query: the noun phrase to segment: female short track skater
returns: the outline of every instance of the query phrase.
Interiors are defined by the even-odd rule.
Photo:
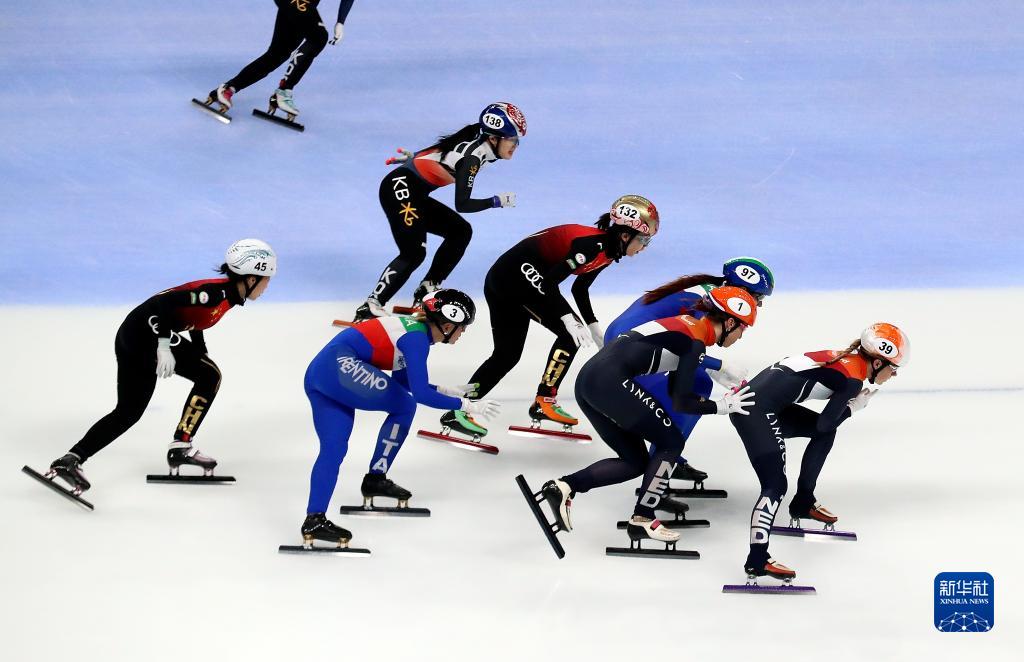
[[[231,308],[259,298],[266,290],[277,269],[277,257],[269,245],[259,239],[243,239],[231,245],[219,270],[225,277],[191,282],[157,293],[131,311],[118,329],[114,345],[117,367],[117,404],[113,410],[94,424],[70,450],[51,464],[50,472],[68,483],[76,495],[88,490],[91,485],[80,468],[83,463],[130,429],[143,415],[153,395],[157,379],[179,374],[194,383],[167,452],[167,461],[173,471],[182,465],[198,465],[208,472],[217,465],[216,460],[200,453],[191,442],[209,411],[220,385],[221,372],[207,353],[204,331],[219,322]],[[179,335],[188,330],[188,339]]]
[[[817,351],[783,359],[758,373],[748,384],[757,402],[748,410],[749,416],[730,416],[731,421],[739,434],[760,483],[761,492],[752,511],[749,553],[744,567],[749,576],[770,576],[785,580],[795,578],[796,572],[772,559],[768,549],[771,528],[781,501],[787,490],[785,440],[794,437],[810,437],[802,459],[798,488],[789,506],[791,516],[833,523],[839,519],[815,501],[814,492],[818,476],[833,444],[838,425],[867,405],[874,392],[864,387],[865,380],[874,385],[882,385],[909,362],[910,345],[907,336],[891,323],[876,323],[864,330],[859,338],[842,351]],[[808,399],[828,400],[820,414],[797,404]]]
[[[534,420],[549,420],[568,427],[578,424],[578,420],[557,405],[557,390],[579,347],[595,342],[603,345],[603,335],[590,302],[589,289],[601,271],[624,256],[634,256],[645,249],[659,229],[659,214],[653,203],[640,195],[626,195],[617,199],[609,212],[602,215],[593,227],[575,224],[555,226],[528,236],[499,257],[486,275],[484,292],[489,308],[494,347],[491,354],[469,378],[477,398],[486,395],[520,360],[531,320],[538,322],[556,335],[529,416]],[[443,425],[470,435],[485,435],[488,431],[462,412],[450,411],[441,418]],[[559,284],[571,275],[577,276],[571,289],[581,317],[581,322],[559,289]]]
[[[621,483],[643,475],[640,494],[626,529],[633,540],[647,538],[668,542],[678,540],[679,533],[664,528],[654,516],[686,439],[668,415],[670,408],[696,415],[717,414],[746,415],[753,402],[746,387],[726,393],[719,401],[710,401],[694,391],[694,375],[703,356],[709,346],[731,347],[756,320],[756,301],[746,290],[728,285],[713,289],[692,308],[703,315],[700,319],[687,314],[653,321],[630,330],[604,347],[580,369],[575,388],[577,403],[601,438],[619,457],[601,460],[579,471],[545,483],[541,489],[561,530],[571,530],[570,507],[574,495],[599,487]],[[665,409],[635,378],[659,372],[668,372],[672,407]],[[653,444],[649,453],[645,441]]]
[[[408,434],[418,403],[441,409],[461,407],[484,417],[495,416],[500,406],[492,400],[468,401],[465,397],[468,387],[435,387],[428,382],[427,357],[433,343],[455,344],[475,316],[475,306],[470,297],[457,290],[441,289],[423,301],[423,313],[413,317],[388,316],[360,323],[337,334],[313,359],[305,374],[304,387],[312,408],[313,421],[320,444],[320,451],[312,470],[306,519],[300,528],[306,544],[319,540],[347,545],[352,533],[326,520],[325,513],[337,482],[340,465],[346,455],[356,410],[383,411],[389,413],[380,429],[375,450],[361,486],[363,497],[391,497],[406,502],[412,495],[386,476]]]
[[[266,52],[246,66],[234,77],[210,92],[206,104],[219,103],[225,111],[231,108],[233,95],[263,79],[288,60],[290,64],[271,98],[271,103],[292,116],[300,113],[294,102],[293,90],[328,42],[328,34],[317,8],[321,0],[274,0],[278,9],[270,45]],[[332,44],[340,43],[344,35],[344,23],[355,0],[340,0]]]
[[[683,276],[647,292],[631,304],[622,314],[609,324],[604,337],[606,343],[640,325],[650,321],[682,314],[687,314],[699,319],[703,313],[692,309],[712,287],[727,285],[739,287],[750,293],[761,307],[764,298],[772,294],[774,287],[774,277],[770,269],[760,260],[750,257],[737,257],[724,262],[722,276],[703,274]],[[725,367],[720,359],[706,355],[694,374],[694,391],[702,397],[709,398],[713,389],[712,379],[726,388],[732,388],[739,384],[746,375],[746,370]],[[638,382],[655,397],[682,432],[684,439],[688,439],[700,416],[673,410],[667,388],[668,378],[660,373],[637,378]],[[678,480],[690,480],[700,483],[707,479],[707,473],[693,467],[681,456],[672,477]],[[697,288],[701,293],[692,292],[690,288]]]
[[[386,314],[383,307],[405,283],[426,257],[426,238],[428,233],[442,237],[442,241],[423,280],[414,292],[414,307],[430,292],[437,290],[461,259],[472,237],[472,227],[460,214],[477,212],[491,208],[515,206],[515,193],[504,193],[483,199],[471,198],[476,176],[483,166],[494,161],[511,159],[527,129],[525,117],[512,103],[501,102],[488,105],[481,113],[478,123],[468,125],[451,135],[439,138],[438,142],[415,153],[403,151],[403,156],[387,160],[389,164],[397,162],[403,164],[383,178],[379,190],[379,199],[400,253],[384,270],[365,303],[356,310],[355,322]],[[429,196],[433,191],[453,183],[455,187],[455,211]]]

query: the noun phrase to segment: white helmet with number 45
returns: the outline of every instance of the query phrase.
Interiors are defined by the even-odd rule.
[[[249,238],[234,242],[227,250],[225,257],[225,262],[232,273],[244,276],[250,275],[268,277],[275,276],[277,269],[277,255],[270,246],[262,240]]]

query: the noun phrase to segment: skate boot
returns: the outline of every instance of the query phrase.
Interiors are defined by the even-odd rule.
[[[529,410],[529,415],[535,427],[539,428],[542,421],[547,420],[562,425],[564,431],[571,431],[571,428],[579,423],[578,419],[569,414],[557,404],[556,398],[543,396],[538,395]]]
[[[70,486],[72,494],[76,496],[80,495],[91,487],[81,468],[81,461],[78,455],[72,453],[68,453],[53,462],[50,466],[50,470],[45,475],[46,478],[50,478],[59,477]]]
[[[207,98],[206,105],[210,105],[214,103],[220,104],[223,113],[232,108],[232,99],[235,89],[225,84],[221,84],[215,89],[211,91]]]
[[[421,309],[423,299],[434,292],[440,289],[440,283],[426,280],[424,280],[419,285],[414,292],[414,299],[412,305],[412,309]]]
[[[692,481],[696,484],[702,483],[709,475],[705,472],[695,468],[686,461],[682,459],[676,466],[670,478],[676,480]]]
[[[815,520],[824,524],[824,530],[829,531],[835,531],[834,524],[838,521],[838,517],[832,513],[818,502],[813,501],[811,506],[807,507],[802,507],[806,502],[801,502],[795,499],[791,502],[789,510],[791,518],[790,526],[794,528],[801,528],[801,518],[807,518]]]
[[[571,531],[572,527],[570,514],[572,501],[572,491],[568,484],[561,480],[555,479],[546,482],[541,489],[541,493],[550,507],[554,516],[555,523],[560,531]]]
[[[386,312],[380,302],[374,297],[370,297],[361,305],[357,309],[352,323],[357,323],[385,316]]]
[[[676,549],[676,544],[680,537],[679,533],[671,530],[665,526],[658,520],[635,514],[625,523],[625,528],[631,544],[628,548],[616,547],[606,547],[606,555],[613,556],[699,559],[700,555],[698,551]],[[643,548],[642,543],[647,540],[651,540],[664,543],[664,549]]]
[[[279,88],[274,92],[270,102],[272,109],[279,109],[289,116],[289,120],[293,120],[298,115],[299,109],[294,105],[293,92],[291,89],[283,89]]]
[[[301,532],[303,540],[303,548],[312,549],[314,540],[333,543],[340,547],[347,547],[352,537],[351,532],[326,519],[325,513],[309,513],[301,527]]]
[[[688,519],[686,516],[690,508],[688,504],[675,498],[666,496],[661,498],[655,510],[669,513],[673,515],[673,519],[668,521],[662,521],[663,526],[671,530],[682,528],[707,527],[710,526],[710,521],[701,519]]]
[[[783,564],[769,557],[764,564],[750,562],[749,558],[744,570],[747,574],[748,582],[754,580],[758,577],[768,576],[777,579],[781,580],[786,584],[792,583],[796,576],[796,572]]]
[[[173,442],[168,446],[167,459],[171,475],[179,475],[180,465],[192,465],[202,467],[205,476],[213,476],[213,470],[218,464],[216,460],[204,455],[189,442]]]
[[[627,533],[632,541],[639,541],[647,539],[660,541],[667,543],[674,543],[679,539],[680,534],[667,528],[657,519],[651,519],[637,515],[633,515],[628,522],[627,527]]]
[[[440,419],[442,427],[441,434],[446,435],[453,431],[470,437],[476,441],[487,435],[488,429],[476,422],[470,415],[463,411],[459,410],[447,411]]]
[[[344,514],[355,515],[387,515],[410,516],[430,516],[430,509],[409,507],[408,502],[412,495],[409,491],[403,488],[387,478],[386,474],[369,473],[364,476],[360,489],[363,499],[363,506],[342,506],[340,512]],[[384,507],[375,505],[373,500],[378,497],[393,498],[397,500],[397,507]]]

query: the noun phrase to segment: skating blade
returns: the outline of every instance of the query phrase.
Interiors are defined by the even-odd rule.
[[[550,545],[558,558],[561,559],[565,557],[565,551],[556,536],[555,529],[555,525],[548,521],[540,509],[537,494],[533,493],[524,476],[520,474],[516,478],[516,482],[528,504]]]
[[[592,443],[592,437],[586,434],[553,430],[548,430],[541,428],[535,428],[523,426],[509,426],[508,430],[509,434],[517,436],[533,438],[544,438],[564,440],[582,444],[587,444]]]
[[[425,508],[401,507],[383,507],[375,506],[369,509],[362,506],[340,506],[340,513],[345,515],[371,517],[389,517],[393,516],[404,517],[429,517],[431,513],[429,509]]]
[[[224,484],[237,482],[233,476],[199,475],[187,475],[151,474],[146,476],[147,483],[172,483],[195,484]]]
[[[691,550],[659,549],[634,548],[614,547],[606,547],[606,555],[611,556],[634,557],[660,558],[677,559],[686,559],[699,560],[700,556],[699,552]]]
[[[702,519],[680,519],[676,520],[660,520],[662,524],[666,528],[671,530],[689,528],[705,528],[710,527],[710,521]],[[627,528],[628,521],[619,521],[617,524],[617,529],[624,530]]]
[[[344,555],[351,556],[355,558],[368,558],[371,554],[371,550],[363,548],[337,547],[318,547],[316,546],[309,548],[299,545],[279,545],[279,553],[335,555]]]
[[[76,503],[80,506],[90,511],[94,511],[94,505],[79,496],[74,495],[70,490],[64,488],[57,484],[52,480],[37,472],[26,465],[22,467],[22,472],[36,480],[62,496]]]
[[[772,534],[796,537],[802,537],[808,540],[826,540],[857,541],[857,534],[853,532],[831,530],[813,529],[789,527],[774,526],[770,529]]]
[[[293,130],[299,132],[304,132],[304,126],[294,121],[291,121],[254,108],[252,114],[255,116],[268,121]]]
[[[499,453],[498,447],[480,442],[460,438],[450,435],[445,435],[425,430],[420,430],[416,433],[418,437],[447,443],[459,449],[484,453],[494,455]]]
[[[230,124],[232,118],[229,116],[211,107],[195,98],[192,98],[192,103],[196,105],[206,113],[224,124]]]
[[[745,584],[741,585],[724,585],[722,593],[731,593],[766,594],[789,595],[812,595],[816,594],[816,589],[812,586],[784,585],[770,585]]]

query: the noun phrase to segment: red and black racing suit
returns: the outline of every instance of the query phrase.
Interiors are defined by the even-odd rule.
[[[192,381],[194,385],[185,405],[174,435],[175,440],[189,442],[197,431],[219,389],[221,374],[217,366],[207,354],[203,331],[217,323],[232,306],[245,304],[235,285],[228,277],[190,282],[154,295],[131,311],[118,329],[114,346],[117,363],[117,404],[113,410],[94,424],[80,441],[69,450],[84,461],[101,450],[127,431],[140,419],[150,401],[155,388],[158,338],[169,338],[175,361],[175,373]],[[190,340],[179,334],[187,330]]]

